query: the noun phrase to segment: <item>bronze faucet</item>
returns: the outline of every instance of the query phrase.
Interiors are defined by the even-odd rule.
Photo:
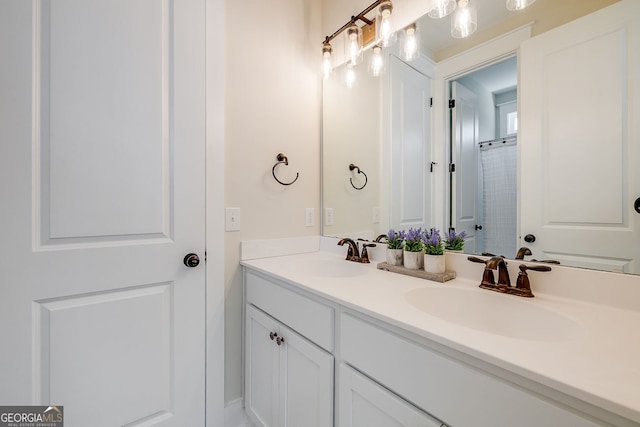
[[[516,256],[515,257],[516,260],[524,260],[524,256],[531,255],[532,255],[532,253],[530,249],[526,247],[521,247],[517,252]]]
[[[503,257],[499,256],[495,256],[487,260],[485,269],[498,270],[498,281],[497,286],[511,287],[509,274],[507,268],[507,263]],[[493,287],[496,286],[494,283]]]
[[[360,259],[360,256],[358,247],[354,240],[350,238],[343,238],[336,244],[343,246],[346,242],[348,245],[347,255],[345,259],[351,261],[356,261]]]
[[[384,239],[388,241],[388,236],[385,234],[381,234],[377,236],[374,241],[380,243]]]
[[[347,255],[345,259],[350,261],[364,263],[370,263],[368,256],[367,248],[377,246],[373,243],[368,244],[363,242],[362,256],[360,255],[358,243],[356,243],[353,239],[349,238],[343,238],[336,244],[343,246],[346,242],[348,245]]]
[[[526,270],[541,271],[549,271],[552,269],[547,266],[530,266],[523,264],[519,265],[520,272],[516,283],[516,287],[511,287],[507,264],[504,257],[493,257],[486,260],[471,256],[467,260],[474,262],[486,264],[482,280],[479,286],[484,289],[525,297],[534,297],[530,287],[530,284]],[[498,284],[495,283],[493,271],[498,269]]]

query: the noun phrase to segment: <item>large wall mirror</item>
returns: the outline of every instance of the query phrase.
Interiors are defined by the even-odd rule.
[[[344,83],[347,70],[338,67],[323,88],[323,235],[372,239],[391,228],[400,229],[418,226],[454,227],[471,235],[465,250],[470,253],[490,252],[514,258],[518,247],[530,246],[536,259],[558,260],[564,265],[640,274],[640,215],[633,206],[640,193],[640,175],[634,171],[640,162],[639,108],[632,108],[640,90],[633,77],[640,68],[640,60],[637,23],[623,17],[625,2],[618,11],[611,6],[528,40],[511,53],[457,73],[440,73],[440,63],[428,61],[404,63],[391,48],[385,76],[376,79],[361,71],[351,89]],[[456,98],[455,110],[448,110],[445,105],[449,97]],[[394,98],[394,83],[402,94],[401,102]],[[448,163],[456,163],[455,172],[447,172]],[[433,26],[433,21],[419,22],[420,27]],[[435,88],[436,107],[429,106]]]

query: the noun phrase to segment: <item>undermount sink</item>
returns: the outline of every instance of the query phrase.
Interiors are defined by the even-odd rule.
[[[412,290],[406,293],[405,297],[411,305],[428,314],[458,325],[488,333],[519,339],[537,341],[568,341],[578,338],[584,334],[584,329],[579,323],[562,314],[535,304],[535,299],[522,299],[518,297],[477,289],[443,288],[421,288]]]

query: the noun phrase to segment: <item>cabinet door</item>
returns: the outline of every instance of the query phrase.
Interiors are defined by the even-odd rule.
[[[346,365],[340,365],[339,372],[340,393],[339,398],[339,414],[338,423],[340,427],[393,427],[397,426],[416,427],[441,427],[442,423],[431,417]]]
[[[334,357],[330,354],[311,343],[285,326],[281,326],[281,332],[284,339],[280,355],[280,392],[283,404],[280,409],[283,413],[282,418],[286,421],[281,426],[296,427],[302,426],[309,427],[329,427],[333,425],[333,399]]]
[[[250,419],[256,426],[265,427],[276,427],[280,425],[278,417],[279,413],[278,408],[280,404],[279,393],[278,374],[280,360],[279,356],[280,350],[275,341],[271,339],[270,333],[279,333],[279,323],[251,305],[246,305],[245,342],[245,409]]]

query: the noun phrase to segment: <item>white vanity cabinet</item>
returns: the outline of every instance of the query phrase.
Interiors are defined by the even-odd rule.
[[[356,305],[335,297],[324,298],[285,278],[280,279],[246,267],[244,271],[245,287],[245,409],[255,427],[326,427],[378,427],[406,426],[411,427],[592,427],[637,425],[631,421],[518,374],[499,365],[483,361],[460,349],[433,341],[387,317],[379,317],[371,310],[358,310]]]
[[[334,359],[333,355],[312,342],[314,338],[333,348],[333,309],[301,296],[247,271],[245,277],[246,294],[245,331],[245,410],[255,427],[294,427],[298,426],[321,427],[333,427],[334,371]],[[303,336],[301,331],[305,331],[312,336]]]

